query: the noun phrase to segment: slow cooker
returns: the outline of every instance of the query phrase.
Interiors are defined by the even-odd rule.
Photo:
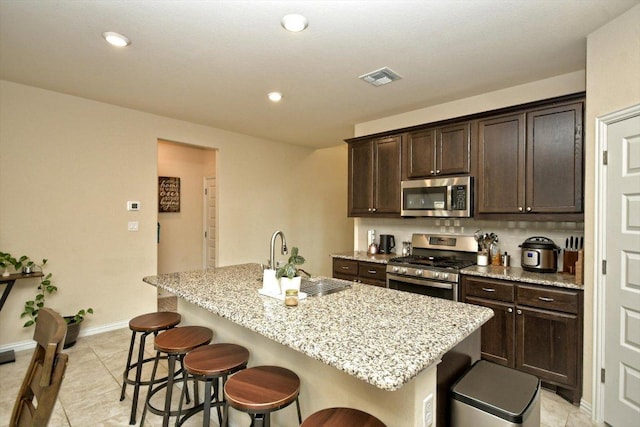
[[[521,255],[521,265],[524,270],[534,272],[555,273],[557,270],[557,261],[560,248],[549,238],[538,236],[527,238],[520,246],[522,248]]]

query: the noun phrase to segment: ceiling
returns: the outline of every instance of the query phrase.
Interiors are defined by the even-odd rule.
[[[640,0],[462,0],[279,1],[257,0],[163,1],[151,0],[120,1],[0,0],[0,75],[2,79],[263,138],[312,147],[331,147],[352,136],[354,124],[579,70],[586,68],[586,35],[637,4]],[[387,66],[404,78],[391,84],[375,87],[357,79],[363,74]],[[309,27],[303,33],[289,33],[280,26],[280,19],[288,13],[301,13],[309,19]],[[107,45],[100,35],[106,30],[125,34],[133,43],[122,50]],[[267,92],[282,91],[284,98],[278,105],[267,100]]]

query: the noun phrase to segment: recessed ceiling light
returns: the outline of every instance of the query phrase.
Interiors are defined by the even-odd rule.
[[[125,47],[130,45],[131,41],[125,36],[115,32],[104,32],[102,35],[105,40],[112,45],[118,47]]]
[[[289,14],[284,16],[281,21],[281,25],[287,30],[291,32],[300,32],[306,29],[308,25],[308,19],[302,15],[298,14]]]
[[[268,98],[273,102],[278,102],[282,99],[283,95],[279,92],[271,92],[268,94]]]

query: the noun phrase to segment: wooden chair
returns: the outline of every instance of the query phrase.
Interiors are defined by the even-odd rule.
[[[61,352],[67,330],[66,322],[59,314],[49,308],[43,307],[39,312],[34,334],[34,339],[37,344],[14,406],[9,427],[18,427],[29,426],[33,427],[46,426],[51,416],[66,369],[69,355]]]

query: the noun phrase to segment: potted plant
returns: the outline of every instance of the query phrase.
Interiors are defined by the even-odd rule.
[[[22,318],[26,317],[27,321],[22,326],[27,327],[34,325],[37,321],[38,313],[41,308],[45,306],[47,296],[59,290],[52,282],[52,274],[48,273],[42,276],[42,278],[38,285],[35,297],[31,300],[25,301],[23,311],[20,316]],[[10,265],[17,272],[32,273],[37,267],[42,271],[48,259],[43,259],[41,264],[37,264],[28,257],[24,255],[19,258],[15,258],[8,253],[0,252],[0,266],[7,270]],[[75,315],[65,316],[64,317],[68,327],[64,348],[70,347],[74,344],[79,334],[80,324],[86,315],[94,313],[91,307],[86,309],[80,309]]]
[[[11,254],[3,252],[0,251],[0,267],[3,271],[2,276],[6,277],[10,275],[9,268],[10,267],[14,266],[17,261]]]
[[[280,267],[276,271],[276,278],[280,280],[280,286],[283,293],[287,289],[300,289],[301,278],[299,274],[301,270],[297,266],[304,264],[305,258],[300,255],[297,247],[293,247],[287,263]]]

